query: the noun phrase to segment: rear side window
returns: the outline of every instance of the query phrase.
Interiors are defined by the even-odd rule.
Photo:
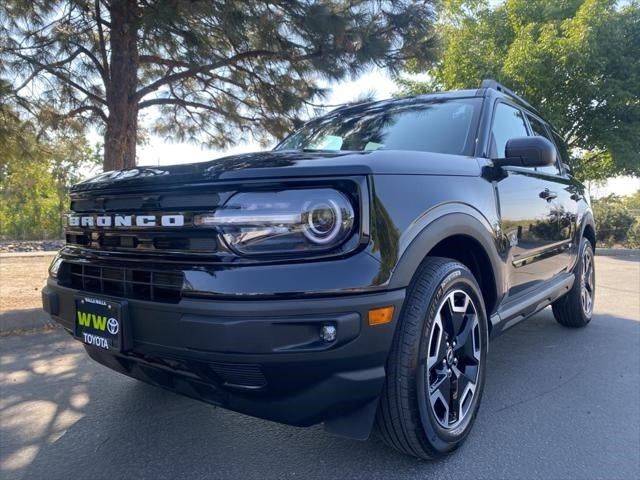
[[[570,159],[564,139],[557,134],[553,132],[553,136],[556,145],[559,151],[560,157],[562,161],[565,165],[570,165]]]
[[[508,141],[513,138],[524,137],[528,136],[528,132],[526,126],[525,121],[520,110],[503,103],[499,103],[496,108],[491,132],[490,147],[490,153],[493,158],[500,157],[505,157],[505,148]]]
[[[537,136],[541,136],[547,139],[553,144],[555,143],[550,134],[546,126],[540,121],[536,118],[529,115],[527,115],[533,134]],[[556,164],[544,167],[537,167],[536,170],[545,173],[556,175],[560,175],[560,170],[558,165],[558,161],[559,155],[556,146]]]

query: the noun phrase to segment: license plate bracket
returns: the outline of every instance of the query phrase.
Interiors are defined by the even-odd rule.
[[[110,351],[119,352],[129,349],[129,344],[127,334],[127,302],[109,299],[102,297],[82,294],[76,296],[75,301],[76,309],[74,323],[74,336],[87,345]]]

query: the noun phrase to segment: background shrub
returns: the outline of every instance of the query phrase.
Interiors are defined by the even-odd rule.
[[[614,195],[610,195],[593,201],[592,206],[596,223],[597,237],[597,243],[601,246],[609,247],[614,246],[621,246],[631,248],[640,248],[640,190],[633,195],[626,197],[621,197]]]

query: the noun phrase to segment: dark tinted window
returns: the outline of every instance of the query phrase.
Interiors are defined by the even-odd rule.
[[[548,130],[546,126],[540,121],[536,118],[529,115],[527,115],[530,125],[534,135],[541,136],[547,139],[552,143],[555,143],[550,135]],[[542,172],[556,175],[561,173],[556,159],[556,164],[545,167],[539,167],[535,169]],[[556,158],[560,157],[559,156],[556,148]]]
[[[496,108],[491,134],[491,139],[490,153],[492,157],[505,157],[505,148],[508,141],[513,138],[529,136],[522,113],[517,109],[503,103],[499,103]]]
[[[559,151],[560,157],[565,165],[570,165],[570,159],[565,142],[557,133],[553,133],[553,137],[556,145]]]
[[[411,150],[455,154],[471,155],[473,146],[481,102],[481,98],[455,99],[392,107],[373,104],[369,107],[349,109],[310,122],[297,132],[282,142],[276,149],[281,150],[298,150],[305,149],[329,151],[363,151],[383,149],[388,150]]]

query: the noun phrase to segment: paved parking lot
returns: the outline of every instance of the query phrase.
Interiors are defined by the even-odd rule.
[[[366,443],[330,436],[319,427],[304,429],[283,426],[222,410],[136,382],[89,361],[80,345],[58,330],[0,338],[0,479],[132,478],[156,479],[199,478],[259,479],[278,478],[423,478],[580,478],[640,478],[640,254],[623,257],[597,257],[598,293],[595,318],[587,329],[569,330],[556,325],[549,308],[513,329],[490,345],[486,392],[476,425],[466,444],[450,458],[430,464],[391,452],[375,439]]]

